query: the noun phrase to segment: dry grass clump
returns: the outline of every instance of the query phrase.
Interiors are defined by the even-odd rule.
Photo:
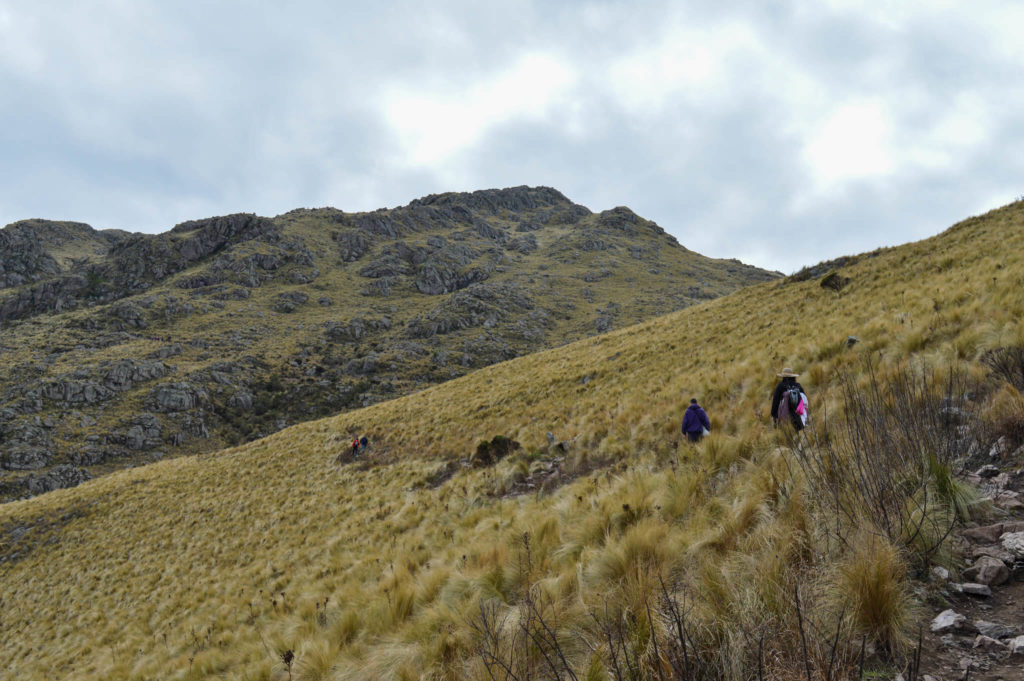
[[[942,557],[950,524],[977,510],[955,478],[958,458],[970,452],[975,409],[1014,413],[1020,398],[1006,386],[975,392],[972,385],[989,374],[976,360],[1018,335],[1020,306],[1009,295],[1024,277],[1024,207],[1015,205],[955,227],[935,239],[882,252],[842,269],[851,282],[836,293],[809,281],[764,285],[623,330],[495,366],[404,398],[300,426],[215,455],[164,461],[0,508],[0,580],[5,586],[0,614],[6,670],[16,678],[237,679],[486,679],[507,673],[495,660],[511,660],[512,676],[597,678],[841,678],[857,674],[861,641],[875,641],[876,657],[898,662],[914,612],[908,593],[915,569]],[[798,439],[768,426],[769,395],[784,364],[806,369],[813,425]],[[511,496],[496,494],[508,476],[559,462],[574,472],[549,487]],[[713,434],[695,446],[680,440],[679,421],[691,395],[699,398],[712,417]],[[524,447],[491,467],[463,467],[479,443],[498,432]],[[367,432],[374,446],[366,461],[341,466],[332,463],[352,431]],[[892,485],[857,475],[875,469],[888,472]],[[572,445],[549,448],[546,433]],[[924,416],[901,424],[909,409]]]

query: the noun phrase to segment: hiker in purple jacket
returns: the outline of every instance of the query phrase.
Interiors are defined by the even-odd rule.
[[[689,406],[685,413],[682,425],[682,432],[686,435],[690,442],[699,442],[706,431],[710,431],[710,423],[707,415],[704,409],[700,407],[696,398],[692,398]]]

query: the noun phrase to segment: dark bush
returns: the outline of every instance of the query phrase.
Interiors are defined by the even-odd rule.
[[[1018,346],[1010,346],[989,350],[981,358],[981,362],[997,375],[1019,391],[1024,392],[1024,347]]]
[[[520,443],[504,436],[499,435],[494,437],[491,441],[484,441],[479,444],[475,453],[470,459],[474,467],[484,467],[493,465],[512,452],[521,449]]]

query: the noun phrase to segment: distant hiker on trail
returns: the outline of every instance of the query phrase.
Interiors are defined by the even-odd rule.
[[[364,435],[359,441],[359,450],[364,452],[368,445],[368,437]]]
[[[691,398],[690,404],[685,413],[682,425],[682,431],[687,437],[689,441],[695,443],[700,441],[703,435],[710,432],[710,423],[707,415],[704,409],[700,407],[696,398]]]
[[[787,366],[778,375],[781,379],[774,392],[772,401],[771,412],[774,426],[778,428],[780,421],[784,423],[789,422],[797,432],[806,426],[808,418],[808,401],[804,389],[796,380],[799,375]]]
[[[352,442],[351,449],[351,453],[353,458],[357,456],[359,452],[360,448],[360,444],[359,440],[354,438]]]

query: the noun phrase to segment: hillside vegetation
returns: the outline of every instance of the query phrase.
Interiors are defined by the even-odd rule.
[[[847,259],[838,270],[765,283],[624,329],[488,367],[420,392],[292,427],[242,446],[121,471],[76,487],[0,506],[1,667],[10,679],[425,679],[851,678],[860,664],[897,666],[913,644],[917,604],[930,596],[916,578],[951,558],[945,536],[951,524],[987,510],[952,472],[997,432],[1012,439],[1024,436],[1024,404],[1017,389],[991,375],[984,360],[1001,349],[1024,347],[1024,205],[1017,203],[956,225],[935,238]],[[811,398],[812,426],[799,441],[769,425],[769,399],[782,366],[794,366]],[[695,447],[679,442],[679,421],[691,395],[699,398],[711,416],[713,434]],[[874,399],[879,409],[867,415],[887,428],[865,431],[843,417]],[[372,442],[363,459],[344,456],[350,438],[365,432]],[[498,435],[522,445],[495,463],[507,447],[477,448]],[[849,470],[876,471],[872,485],[858,487]]]
[[[258,438],[296,423],[407,394],[484,366],[654,317],[778,276],[731,260],[714,260],[688,250],[658,226],[621,207],[595,214],[550,188],[516,188],[428,196],[394,209],[352,214],[331,208],[296,210],[274,218],[240,214],[186,222],[156,235],[94,230],[83,224],[28,219],[0,231],[0,502],[66,487],[104,472],[184,453],[209,452]]]

